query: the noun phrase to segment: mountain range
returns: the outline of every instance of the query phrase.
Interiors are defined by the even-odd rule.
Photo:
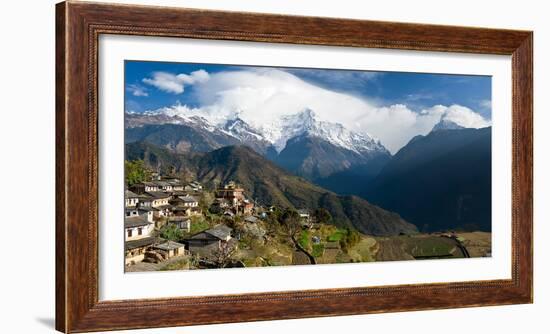
[[[359,166],[363,169],[373,168],[374,173],[379,172],[377,165],[388,160],[391,156],[389,152],[380,142],[365,134],[360,134],[349,130],[340,124],[320,120],[312,110],[307,109],[297,114],[283,116],[275,122],[258,127],[254,127],[238,117],[216,122],[210,122],[205,117],[195,116],[169,115],[162,113],[126,113],[125,118],[126,135],[125,142],[147,141],[177,153],[193,152],[206,152],[226,146],[235,145],[247,145],[260,154],[295,174],[312,181],[321,180],[335,173]]]
[[[407,220],[413,223],[423,231],[436,231],[454,229],[491,231],[491,127],[478,129],[458,128],[453,126],[449,129],[436,128],[426,136],[416,136],[404,147],[396,153],[380,172],[358,195],[389,210],[397,212]]]
[[[212,187],[232,180],[243,186],[248,196],[263,205],[275,205],[283,208],[287,207],[299,209],[303,208],[314,209],[320,207],[327,209],[332,215],[334,224],[341,227],[352,227],[366,234],[383,236],[396,235],[402,233],[413,233],[417,231],[416,227],[402,219],[398,214],[387,211],[356,196],[340,196],[288,172],[247,146],[227,146],[207,152],[198,153],[194,152],[176,153],[166,148],[160,147],[145,141],[126,144],[126,158],[130,160],[143,159],[147,165],[154,166],[159,165],[174,166],[177,171],[198,180],[203,183]]]
[[[343,204],[365,200],[397,213],[424,231],[459,229],[491,231],[491,128],[477,129],[465,128],[447,119],[442,119],[428,134],[414,137],[393,156],[379,141],[367,135],[351,131],[340,124],[319,119],[313,110],[307,109],[297,114],[283,116],[271,123],[254,126],[239,117],[214,121],[198,116],[152,112],[140,114],[128,112],[125,116],[127,154],[132,157],[142,157],[153,166],[175,165],[179,171],[208,182],[224,182],[235,176],[248,186],[257,197],[286,206],[319,205],[321,198],[327,198],[327,205],[331,204],[334,212],[344,212]],[[314,194],[314,198],[285,191],[289,186],[283,183],[271,182],[264,183],[261,172],[256,173],[252,165],[241,161],[246,157],[271,172],[272,180],[282,174],[302,177],[292,182],[292,189],[301,187]],[[231,164],[224,167],[218,155],[224,152],[224,147],[237,147],[247,145],[256,155],[246,154],[240,150],[234,151],[241,160],[237,167]],[[344,214],[340,214],[342,224],[359,225]],[[209,165],[207,156],[221,163]],[[240,175],[245,169],[250,176]]]

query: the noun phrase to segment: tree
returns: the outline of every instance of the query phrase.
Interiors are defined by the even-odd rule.
[[[295,239],[297,235],[301,230],[301,218],[297,211],[290,209],[286,209],[282,214],[280,218],[281,220],[281,226],[285,235],[291,239]]]
[[[342,250],[347,251],[352,248],[360,242],[361,238],[360,234],[355,230],[351,229],[347,228],[349,229],[346,229],[346,234],[342,238],[340,241],[340,245],[342,249]]]
[[[325,224],[329,223],[332,219],[332,217],[329,211],[324,208],[319,208],[314,211],[314,218],[317,223],[321,224]]]
[[[162,238],[174,241],[178,241],[182,239],[183,237],[183,231],[175,225],[169,223],[161,228],[160,233],[161,238]]]
[[[232,261],[232,256],[235,252],[236,251],[236,247],[232,244],[228,242],[222,242],[222,243],[218,249],[212,254],[213,261],[218,268],[224,268],[228,266]]]
[[[211,207],[214,200],[212,193],[205,191],[203,191],[199,199],[199,206],[203,212],[208,212],[208,211]]]
[[[135,160],[131,161],[125,160],[125,179],[128,186],[131,186],[137,183],[143,182],[150,179],[150,171],[146,168],[143,160]]]

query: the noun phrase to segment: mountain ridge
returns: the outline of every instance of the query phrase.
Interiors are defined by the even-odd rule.
[[[360,195],[368,200],[389,210],[397,212],[420,229],[428,232],[455,229],[491,231],[491,127],[478,129],[469,128],[434,131],[425,136],[418,136],[395,154],[391,161],[386,164],[377,176]]]
[[[417,231],[415,226],[407,222],[397,214],[387,211],[356,196],[339,196],[302,178],[294,176],[248,147],[244,146],[227,146],[207,153],[183,154],[178,154],[152,144],[143,142],[126,144],[127,159],[144,159],[150,166],[152,156],[157,163],[174,164],[179,171],[200,181],[211,186],[222,184],[229,181],[236,181],[245,188],[250,197],[264,205],[276,205],[281,207],[304,208],[314,209],[318,207],[326,207],[333,216],[335,225],[343,227],[352,227],[366,234],[384,236],[405,233],[413,233]]]

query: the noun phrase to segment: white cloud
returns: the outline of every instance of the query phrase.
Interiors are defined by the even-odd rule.
[[[133,84],[129,84],[128,86],[127,84],[126,90],[132,94],[133,96],[144,97],[148,96],[147,89],[144,87],[139,85]]]
[[[452,105],[449,107],[447,107],[442,116],[442,119],[451,121],[463,127],[470,128],[480,128],[490,126],[491,122],[486,120],[479,114],[466,107],[458,105]]]
[[[152,78],[144,78],[142,81],[147,84],[151,85],[163,91],[170,93],[176,94],[180,94],[184,92],[184,85],[191,85],[208,81],[210,76],[207,72],[201,69],[190,73],[191,74],[174,74],[166,72],[152,72]]]
[[[307,82],[288,72],[266,68],[262,69],[218,72],[210,75],[208,80],[195,81],[194,94],[201,108],[190,108],[180,105],[164,108],[165,112],[182,115],[199,115],[215,123],[237,116],[254,126],[269,131],[281,116],[295,114],[307,108],[312,109],[321,120],[340,123],[350,130],[371,135],[377,138],[394,154],[414,136],[427,134],[442,118],[451,120],[465,127],[487,127],[490,123],[469,108],[457,105],[445,106],[439,105],[417,112],[402,104],[381,107],[369,100],[319,87]]]

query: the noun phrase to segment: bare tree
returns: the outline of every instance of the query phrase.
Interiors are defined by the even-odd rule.
[[[301,231],[301,219],[297,211],[291,209],[287,209],[281,216],[281,224],[282,230],[284,235],[292,240],[296,238]]]
[[[224,268],[232,262],[232,255],[236,252],[236,247],[232,244],[234,243],[226,242],[222,242],[219,248],[212,254],[214,256],[212,257],[214,264],[215,262],[216,267],[220,268]]]

